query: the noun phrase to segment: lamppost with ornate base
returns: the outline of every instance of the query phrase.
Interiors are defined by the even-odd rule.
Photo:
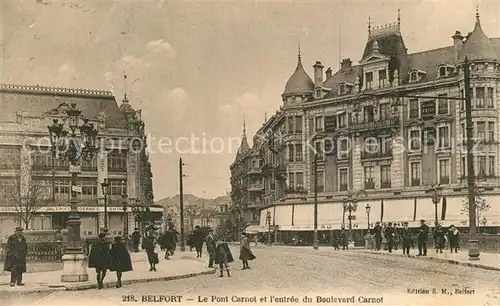
[[[77,180],[78,174],[81,170],[81,159],[91,161],[97,151],[96,143],[98,131],[90,121],[81,115],[81,111],[76,108],[76,104],[74,102],[67,112],[69,129],[66,129],[65,124],[58,121],[58,119],[54,119],[52,125],[48,126],[52,148],[57,152],[62,159],[68,158],[69,162],[69,171],[71,174],[71,197],[70,202],[71,208],[70,215],[67,222],[68,228],[68,246],[65,250],[65,254],[61,258],[63,262],[63,272],[61,276],[61,282],[83,282],[88,281],[88,275],[85,262],[86,258],[81,241],[80,230],[81,221],[78,212],[78,202],[77,193],[79,189],[77,185]]]
[[[109,180],[105,178],[103,182],[101,184],[102,191],[104,198],[104,228],[109,230],[108,225],[108,216],[107,207],[108,195],[110,195],[111,188],[110,187],[110,183],[107,181]]]

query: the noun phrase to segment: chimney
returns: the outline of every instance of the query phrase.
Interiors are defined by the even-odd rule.
[[[462,48],[463,44],[463,39],[465,38],[461,35],[460,31],[456,31],[454,35],[452,36],[454,43],[454,56],[455,62],[457,62],[459,53]]]
[[[326,71],[326,79],[328,79],[332,77],[332,70],[330,66]]]
[[[344,71],[349,71],[351,69],[352,65],[352,60],[351,62],[350,58],[346,58],[348,59],[343,59],[341,63],[341,70]]]
[[[315,88],[320,87],[322,86],[323,78],[323,70],[324,66],[322,65],[320,61],[315,61],[317,62],[313,65],[314,71],[314,82]]]

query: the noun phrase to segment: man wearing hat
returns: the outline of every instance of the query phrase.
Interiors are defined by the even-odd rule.
[[[416,256],[426,256],[427,254],[427,241],[429,233],[429,227],[425,224],[425,220],[421,219],[423,220],[420,220],[421,226],[420,224],[418,235],[418,244],[419,254]]]
[[[132,241],[134,252],[138,252],[139,251],[139,247],[141,236],[138,230],[138,228],[135,228],[134,231],[131,236],[132,237]]]
[[[17,284],[19,286],[24,286],[24,283],[22,281],[22,275],[26,270],[27,244],[25,237],[22,235],[23,229],[22,227],[16,227],[15,233],[9,236],[6,247],[6,253],[4,267],[4,271],[10,271],[11,275],[10,286],[13,287]]]
[[[405,221],[403,224],[403,228],[401,232],[401,236],[403,247],[403,255],[409,256],[410,248],[411,247],[413,246],[412,235],[411,231],[408,227],[408,221]]]
[[[205,240],[206,240],[206,243],[207,251],[209,255],[209,263],[208,267],[213,269],[213,265],[215,260],[215,254],[216,244],[213,235],[213,229],[209,229],[209,233]]]

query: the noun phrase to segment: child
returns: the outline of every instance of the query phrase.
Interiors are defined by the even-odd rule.
[[[111,260],[110,271],[116,271],[117,279],[116,288],[122,287],[121,279],[122,277],[122,273],[125,272],[132,271],[132,264],[131,260],[130,255],[126,247],[122,242],[122,237],[118,236],[114,238],[114,243],[111,248]]]
[[[215,255],[215,263],[220,265],[219,266],[220,270],[220,274],[219,277],[223,277],[224,268],[225,268],[227,272],[227,276],[230,277],[230,275],[228,263],[233,262],[234,260],[227,243],[223,242],[221,242],[216,246]]]

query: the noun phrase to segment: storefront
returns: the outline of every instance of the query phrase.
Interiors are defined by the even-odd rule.
[[[433,226],[435,218],[435,206],[430,198],[401,198],[397,199],[359,200],[356,211],[351,212],[352,218],[351,223],[354,235],[359,239],[365,234],[368,227],[372,228],[379,221],[385,223],[391,222],[402,226],[403,222],[408,221],[410,227],[418,227],[422,218],[429,226]],[[261,210],[260,221],[260,228],[268,228],[267,215],[271,215],[271,229],[277,229],[275,236],[279,237],[278,241],[284,243],[290,243],[294,237],[312,244],[314,227],[314,206],[312,202],[292,204],[280,204]],[[318,203],[318,236],[320,243],[332,243],[333,231],[340,230],[343,223],[348,229],[349,223],[349,212],[343,212],[343,202],[332,202],[328,203]],[[439,223],[446,228],[452,224],[458,227],[464,228],[468,227],[468,214],[463,211],[464,196],[459,197],[443,197],[437,208]],[[500,229],[500,206],[496,203],[500,203],[500,196],[483,196],[491,207],[481,215],[479,226],[490,228],[495,227]],[[369,214],[366,209],[368,203],[370,207]]]
[[[70,206],[57,206],[53,207],[43,207],[39,209],[34,214],[27,229],[40,230],[65,229],[70,213]],[[82,238],[93,237],[99,233],[99,229],[104,227],[104,207],[86,206],[79,206],[78,210],[81,222],[80,230]],[[0,207],[0,242],[5,239],[14,232],[15,227],[20,226],[20,221],[17,215],[15,207]],[[110,235],[122,235],[124,226],[124,216],[123,207],[107,207],[108,217],[108,227]],[[152,221],[161,220],[163,215],[163,208],[159,207],[150,207]],[[128,225],[129,233],[131,233],[136,225],[133,214],[129,211],[127,214],[128,218]]]

